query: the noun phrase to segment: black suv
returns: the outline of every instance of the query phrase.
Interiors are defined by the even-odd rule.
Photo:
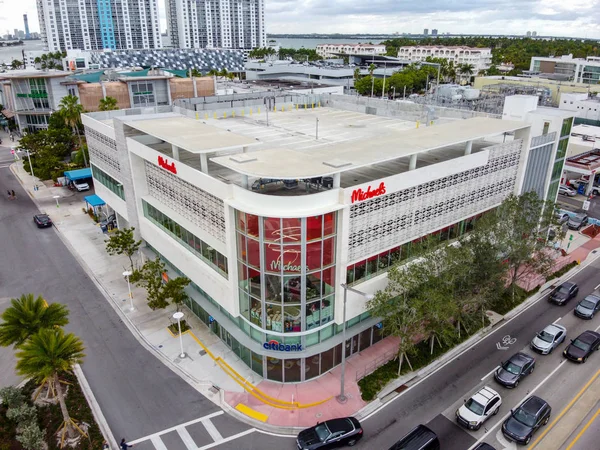
[[[333,419],[320,423],[313,427],[304,430],[300,432],[297,438],[297,449],[304,450],[329,449],[345,445],[352,446],[356,444],[363,436],[363,430],[358,420],[353,417]]]
[[[532,373],[535,367],[535,358],[522,352],[519,352],[515,354],[508,360],[502,363],[500,368],[495,372],[494,376],[497,382],[508,388],[513,388],[517,387],[521,379]]]
[[[552,291],[548,299],[549,302],[554,303],[558,305],[563,305],[573,298],[578,294],[579,290],[577,284],[570,282],[565,282]]]
[[[502,431],[505,437],[520,444],[528,445],[533,435],[538,428],[548,423],[551,413],[551,407],[546,401],[536,396],[532,396],[527,399],[516,409],[511,411],[511,416],[502,423]]]

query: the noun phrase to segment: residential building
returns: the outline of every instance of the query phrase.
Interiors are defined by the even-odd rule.
[[[486,70],[491,66],[492,58],[491,48],[477,48],[461,46],[404,46],[399,48],[398,53],[398,58],[404,59],[416,62],[421,61],[425,61],[428,57],[441,58],[453,62],[455,66],[463,64],[471,64],[474,68],[474,74],[482,70]]]
[[[112,49],[140,49],[161,48],[162,44],[159,27],[158,6],[158,0],[37,0],[37,6],[41,33],[46,49],[51,52],[62,51],[74,49],[91,50]]]
[[[433,36],[437,36],[438,34],[438,30],[436,29],[432,29],[431,34]]]
[[[28,17],[27,14],[23,14],[24,25],[25,33],[25,39],[31,39],[31,35],[29,29],[28,21]]]
[[[560,109],[573,112],[575,117],[582,119],[587,123],[596,125],[600,124],[600,98],[596,96],[591,96],[587,92],[573,93],[569,93],[563,92],[560,96],[559,107]]]
[[[205,102],[204,120],[193,119],[201,104],[194,104],[194,111],[178,106],[156,110],[102,112],[83,115],[96,192],[116,213],[119,227],[133,227],[146,246],[142,251],[149,257],[160,256],[167,265],[166,277],[186,276],[191,280],[186,305],[196,315],[260,377],[284,383],[300,382],[321,376],[340,364],[343,348],[347,357],[372,346],[386,337],[379,318],[370,316],[364,296],[347,291],[347,303],[341,286],[344,282],[369,295],[386,287],[388,267],[411,257],[411,242],[429,235],[447,242],[472,229],[478,217],[521,189],[530,139],[530,124],[483,117],[401,131],[405,123],[396,119],[332,108],[304,107],[326,103],[328,97],[271,94],[278,112],[269,117],[277,126],[266,127],[264,98],[241,98],[233,111],[230,100]],[[317,118],[329,145],[321,145],[310,135]]]
[[[531,60],[529,74],[550,77],[561,80],[587,84],[600,84],[600,57],[590,56],[586,58],[573,58],[572,54],[555,57],[532,57]]]
[[[63,83],[71,73],[56,71],[46,72],[26,70],[18,70],[0,74],[0,90],[2,94],[4,110],[2,112],[9,120],[13,117],[20,131],[34,131],[47,128],[49,118],[52,112],[57,110],[61,99],[68,94],[67,88]]]
[[[265,47],[267,42],[266,37],[264,13],[264,0],[168,0],[166,4],[166,11],[168,31],[171,46],[177,48],[218,48],[251,49],[259,47]]]
[[[333,44],[328,43],[324,44],[317,44],[316,51],[318,55],[325,59],[340,57],[340,55],[385,55],[386,51],[385,45],[381,44]]]
[[[427,36],[429,31],[426,27],[423,31],[423,35],[426,36]]]
[[[517,120],[531,123],[531,140],[527,157],[526,170],[522,187],[522,192],[535,191],[542,200],[556,201],[567,154],[574,116],[572,112],[553,108],[538,106],[538,97],[534,95],[514,95],[505,97],[504,108],[502,116],[503,120]]]

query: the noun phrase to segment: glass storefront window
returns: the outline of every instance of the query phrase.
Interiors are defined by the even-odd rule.
[[[322,353],[321,354],[321,363],[320,374],[326,373],[334,367],[334,354],[335,350],[337,347],[328,350]]]
[[[284,276],[284,294],[283,299],[285,303],[301,303],[301,276]]]
[[[263,218],[264,234],[264,240],[270,242],[282,242],[281,231],[281,219],[277,218]]]
[[[242,232],[242,233],[246,233],[246,215],[244,212],[240,211],[236,211],[236,229]]]
[[[301,322],[302,317],[301,312],[301,306],[299,305],[295,306],[291,305],[290,306],[286,305],[284,308],[284,332],[301,332]]]
[[[281,273],[282,267],[281,245],[269,243],[264,244],[265,261],[266,265],[265,270],[271,272]]]
[[[282,368],[282,360],[274,358],[267,357],[267,378],[270,380],[282,382],[283,381]]]
[[[258,298],[261,298],[261,289],[260,272],[254,269],[249,267],[248,270],[249,289],[252,295]]]
[[[287,245],[283,247],[283,273],[300,273],[302,269],[301,264],[301,245]]]
[[[325,214],[323,217],[324,222],[323,229],[323,236],[330,236],[336,233],[336,214],[333,212],[332,212]]]
[[[315,216],[306,218],[307,228],[306,232],[307,236],[307,241],[311,241],[317,239],[321,239],[322,235],[323,216]]]
[[[322,241],[315,241],[307,244],[306,249],[306,260],[307,270],[311,271],[320,269],[322,265]]]
[[[262,320],[262,308],[261,301],[252,297],[249,297],[250,319],[251,322],[260,327],[263,327]]]
[[[265,297],[267,301],[272,302],[280,302],[282,298],[281,294],[282,290],[281,285],[281,277],[277,275],[265,274],[265,279],[266,293]]]
[[[334,328],[332,324],[331,326],[329,326],[320,330],[320,342],[322,342],[328,339],[333,336],[333,330]]]
[[[320,375],[320,355],[314,355],[316,356],[309,357],[305,359],[305,367],[306,365],[305,374],[305,379],[307,380],[315,377]]]
[[[283,332],[283,322],[282,309],[281,305],[266,303],[266,329],[278,332]]]
[[[251,366],[252,370],[261,376],[263,376],[263,356],[258,354],[254,352],[251,352],[252,364]]]
[[[301,359],[288,359],[284,361],[285,375],[285,382],[301,382],[301,368],[302,366]]]
[[[301,220],[297,218],[282,218],[282,227],[281,236],[284,243],[289,242],[301,242]]]
[[[246,220],[246,231],[249,236],[258,237],[259,237],[259,217],[255,215],[249,214],[245,214]]]

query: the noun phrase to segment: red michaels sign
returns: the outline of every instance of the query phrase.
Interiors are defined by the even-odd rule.
[[[163,156],[158,156],[158,165],[168,171],[174,174],[177,174],[177,170],[174,162],[169,163],[167,159],[162,157]]]
[[[361,188],[353,190],[351,197],[351,203],[359,202],[383,195],[386,193],[386,188],[384,182],[381,182],[378,188],[372,189],[370,185],[365,192]]]

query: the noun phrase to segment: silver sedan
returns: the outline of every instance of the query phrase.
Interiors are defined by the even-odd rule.
[[[542,354],[549,354],[565,340],[567,331],[565,327],[555,324],[551,324],[538,333],[531,342],[531,347],[533,350]]]

